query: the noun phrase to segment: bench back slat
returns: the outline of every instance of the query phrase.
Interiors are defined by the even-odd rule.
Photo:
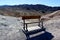
[[[40,16],[22,16],[22,18],[23,20],[28,19],[40,19],[42,17]]]

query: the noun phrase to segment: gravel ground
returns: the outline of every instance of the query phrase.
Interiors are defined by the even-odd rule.
[[[24,26],[22,25],[22,19],[21,18],[9,17],[9,16],[2,16],[0,15],[0,40],[26,40],[26,37],[25,34],[22,32],[22,27]],[[60,40],[60,19],[56,19],[56,20],[54,19],[44,22],[44,26],[46,29],[47,32],[51,33],[54,37],[52,38],[52,40]],[[35,26],[35,24],[34,25],[31,25],[31,26]],[[37,24],[36,25],[37,25]],[[30,26],[30,25],[29,26]]]
[[[25,40],[26,38],[23,32],[22,33],[22,29],[21,18],[18,18],[6,16],[1,16],[0,14],[0,40]],[[20,31],[19,32],[19,30],[20,30]]]
[[[46,22],[44,22],[44,27],[45,25],[46,31],[47,31],[51,33],[53,33],[51,34],[55,37],[51,40],[60,40],[60,19],[55,20],[54,18],[54,20],[50,20]]]

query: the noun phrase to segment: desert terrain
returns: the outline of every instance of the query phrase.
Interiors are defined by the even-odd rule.
[[[14,6],[4,6],[2,7],[1,5],[0,10],[0,40],[26,40],[27,38],[25,34],[24,34],[22,30],[23,26],[23,23],[22,16],[28,16],[35,15],[33,16],[37,15],[41,15],[41,19],[45,19],[43,21],[43,25],[45,29],[46,27],[46,32],[41,32],[43,33],[40,32],[34,35],[32,35],[36,37],[32,37],[32,38],[28,40],[60,40],[60,12],[59,7],[57,8],[58,7],[53,7],[53,10],[52,7],[49,7],[42,5],[35,6],[37,5],[35,5],[31,7],[31,5],[28,6],[24,5],[26,6],[22,5],[22,9],[21,6],[15,6],[17,5]],[[38,24],[35,24],[31,25],[27,25],[29,26],[29,30],[33,30],[38,28],[37,25]],[[37,20],[26,20],[26,22],[30,21],[29,22],[35,21],[39,21]],[[43,10],[37,8],[41,8],[39,7],[42,6],[40,7],[45,6],[42,8]],[[46,9],[43,9],[44,8],[46,7]],[[26,9],[27,6],[27,11]],[[36,9],[35,10],[35,8],[36,8]],[[49,9],[49,10],[48,11],[48,9]],[[32,26],[34,27],[31,27]]]

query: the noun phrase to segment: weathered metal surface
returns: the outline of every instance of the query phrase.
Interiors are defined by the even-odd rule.
[[[23,20],[28,19],[40,19],[42,17],[40,16],[22,16],[22,18]]]

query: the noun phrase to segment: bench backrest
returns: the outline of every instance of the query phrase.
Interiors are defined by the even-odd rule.
[[[42,17],[40,16],[22,16],[22,18],[23,20],[28,19],[40,19]]]

